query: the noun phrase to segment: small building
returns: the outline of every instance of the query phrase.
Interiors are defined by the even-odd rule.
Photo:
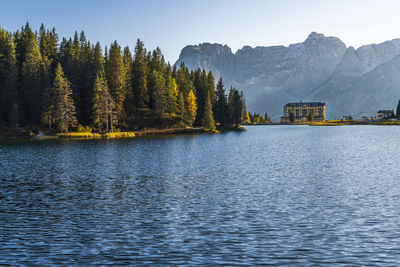
[[[303,102],[301,101],[297,103],[289,103],[284,106],[284,115],[281,119],[281,123],[298,122],[324,121],[325,121],[325,103],[317,102]]]
[[[353,120],[352,116],[350,115],[345,115],[347,116],[343,116],[343,120]]]
[[[377,119],[386,119],[394,117],[394,111],[392,110],[379,110],[377,114]]]

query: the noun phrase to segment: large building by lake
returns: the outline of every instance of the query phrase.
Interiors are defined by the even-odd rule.
[[[298,122],[324,121],[325,121],[325,103],[319,102],[303,102],[302,101],[295,103],[289,103],[284,106],[284,115],[281,119],[281,123]]]

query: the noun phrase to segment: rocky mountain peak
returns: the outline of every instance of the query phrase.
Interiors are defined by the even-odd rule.
[[[391,81],[387,79],[398,80],[393,78],[400,74],[400,67],[397,71],[397,62],[387,66],[396,66],[389,68],[377,68],[382,64],[391,60],[400,53],[400,40],[397,39],[379,44],[363,46],[357,49],[347,47],[339,38],[327,36],[316,32],[311,32],[304,42],[283,46],[259,46],[255,47],[245,46],[233,54],[228,45],[206,43],[184,47],[176,64],[183,61],[190,69],[203,68],[207,71],[212,71],[215,78],[222,77],[226,88],[232,85],[238,89],[244,91],[250,111],[262,113],[267,111],[274,120],[278,120],[282,113],[282,106],[289,102],[303,100],[327,102],[327,113],[329,118],[340,117],[345,109],[350,114],[356,114],[352,107],[356,107],[355,103],[348,102],[346,109],[343,104],[353,90],[362,95],[361,89],[366,87],[368,83],[357,83],[361,77],[369,77],[371,94],[376,85],[376,92],[386,89],[385,84]],[[390,76],[384,73],[379,76],[376,70],[372,76],[365,76],[375,68],[392,72]],[[400,92],[400,85],[393,84],[390,94],[393,98],[396,87]],[[370,109],[383,104],[377,102],[375,106],[367,107]],[[380,81],[375,83],[375,79]]]

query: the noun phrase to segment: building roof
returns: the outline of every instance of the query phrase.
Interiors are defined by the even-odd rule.
[[[379,110],[378,113],[394,113],[394,111],[392,110]]]
[[[324,106],[325,104],[326,103],[318,102],[299,102],[295,103],[289,103],[285,105],[288,106],[292,106],[292,107],[305,105],[312,106]]]

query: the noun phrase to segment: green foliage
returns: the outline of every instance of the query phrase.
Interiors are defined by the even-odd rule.
[[[92,132],[92,128],[89,126],[83,126],[80,124],[79,123],[77,130],[77,132],[82,133],[90,133]]]
[[[116,115],[118,121],[121,126],[125,126],[126,115],[124,107],[125,98],[127,93],[126,88],[125,66],[122,57],[121,53],[121,49],[117,42],[115,41],[111,44],[108,56],[105,67],[106,77],[108,84],[109,91],[112,97],[115,104]]]
[[[113,127],[116,123],[116,118],[114,110],[115,106],[114,102],[109,92],[107,82],[101,72],[99,72],[96,77],[93,89],[93,95],[92,104],[93,102],[92,110],[92,114],[93,126],[96,127],[99,132],[109,131],[113,132]]]
[[[55,76],[52,87],[51,92],[50,104],[47,110],[49,127],[50,129],[53,122],[56,128],[62,132],[67,132],[71,129],[76,127],[77,123],[75,105],[72,96],[72,90],[69,82],[65,77],[62,69],[61,64],[58,64],[56,69]]]
[[[264,124],[269,123],[271,122],[269,117],[267,113],[263,116],[257,113],[253,113],[255,114],[249,114],[249,117],[251,124]]]
[[[237,128],[241,122],[242,116],[243,105],[243,101],[240,96],[239,91],[232,87],[231,86],[228,98],[228,102],[229,118],[230,123],[236,125]]]
[[[132,85],[134,92],[134,96],[135,104],[137,108],[145,108],[149,106],[150,97],[149,97],[147,84],[148,68],[148,63],[145,49],[143,44],[138,38],[135,50],[135,56],[132,67]]]
[[[202,121],[202,126],[206,129],[212,131],[216,130],[215,124],[213,116],[211,100],[210,95],[208,95],[206,99],[204,110],[204,117]]]
[[[222,78],[220,78],[217,84],[216,91],[216,103],[214,108],[214,112],[215,116],[217,122],[223,125],[227,123],[229,123],[229,111],[228,106],[227,99],[223,83]]]
[[[123,130],[133,129],[199,126],[203,125],[208,129],[214,129],[216,123],[239,125],[242,120],[246,122],[248,115],[243,94],[232,88],[228,102],[221,78],[216,89],[213,74],[201,69],[190,71],[183,62],[178,66],[166,63],[160,47],[148,52],[141,41],[137,40],[133,56],[127,46],[121,51],[120,45],[115,41],[103,52],[100,43],[91,44],[87,39],[84,32],[75,32],[72,38],[63,38],[58,43],[58,36],[54,28],[47,30],[43,24],[37,33],[33,31],[28,23],[12,35],[0,27],[0,126],[16,126],[54,129],[63,132],[67,132],[78,127],[78,132],[87,133],[93,128],[99,132],[113,132],[117,127]]]
[[[8,126],[15,127],[17,122],[18,116],[17,91],[17,71],[16,60],[15,45],[12,36],[7,32],[0,28],[0,126]]]
[[[41,79],[43,74],[43,70],[42,59],[36,38],[36,36],[32,34],[27,41],[26,46],[25,56],[25,60],[22,64],[21,74],[20,91],[20,98],[21,118],[23,123],[28,125],[39,124],[41,119],[41,110],[42,94]]]

